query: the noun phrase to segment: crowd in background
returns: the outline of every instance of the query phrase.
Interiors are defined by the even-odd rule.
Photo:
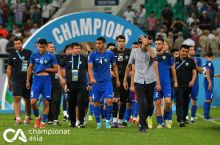
[[[0,3],[0,54],[5,54],[9,52],[10,52],[13,47],[13,41],[15,37],[23,37],[24,41],[29,37],[39,28],[44,24],[49,21],[49,20],[58,9],[63,4],[64,0],[44,0],[46,1],[40,3],[40,1],[38,0],[1,0]]]

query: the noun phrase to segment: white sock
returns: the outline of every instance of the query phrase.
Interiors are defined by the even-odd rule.
[[[29,119],[30,117],[31,116],[26,116],[26,119]]]
[[[68,115],[66,110],[64,111],[63,112],[64,116],[67,116]]]
[[[117,118],[113,118],[113,123],[117,123]]]
[[[121,124],[122,122],[121,118],[120,120],[119,118],[118,123]]]
[[[15,118],[17,119],[15,120],[21,120],[20,116]]]

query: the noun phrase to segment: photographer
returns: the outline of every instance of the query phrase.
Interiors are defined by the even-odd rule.
[[[146,121],[147,116],[149,115],[152,109],[153,105],[153,98],[155,86],[156,83],[156,89],[159,91],[161,87],[160,86],[158,74],[158,63],[156,60],[154,63],[155,57],[156,59],[156,54],[153,49],[154,48],[151,48],[152,41],[151,37],[147,36],[149,37],[140,36],[139,40],[142,43],[141,48],[137,48],[133,50],[132,50],[128,64],[126,68],[124,80],[123,84],[125,89],[128,89],[128,84],[127,79],[133,63],[135,67],[134,82],[136,93],[138,97],[139,113],[140,117],[139,126],[139,132],[144,133],[146,133],[146,129],[148,128],[148,125]]]

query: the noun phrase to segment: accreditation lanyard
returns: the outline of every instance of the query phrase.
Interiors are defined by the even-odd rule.
[[[74,59],[73,54],[71,59],[72,63],[71,66],[72,70],[74,70]],[[79,70],[80,64],[80,56],[79,54],[78,61],[77,70]]]
[[[17,50],[16,52],[21,61],[23,62],[23,60],[19,52]]]

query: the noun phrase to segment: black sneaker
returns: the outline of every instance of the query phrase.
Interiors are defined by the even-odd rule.
[[[48,125],[52,125],[53,122],[52,121],[48,121],[47,125],[48,123]]]
[[[144,128],[140,127],[139,130],[140,133],[147,133],[147,130]]]
[[[71,128],[75,128],[76,127],[75,124],[71,124],[70,126]]]
[[[61,125],[58,120],[54,120],[52,124],[55,126],[61,126]]]
[[[185,127],[185,125],[186,127],[185,122],[182,121],[178,123],[178,126],[181,127]]]
[[[80,128],[85,128],[85,125],[83,124],[81,124],[77,127]]]
[[[64,116],[63,121],[68,121],[68,117],[66,116]]]
[[[188,124],[188,119],[187,119],[183,122],[186,124]]]

